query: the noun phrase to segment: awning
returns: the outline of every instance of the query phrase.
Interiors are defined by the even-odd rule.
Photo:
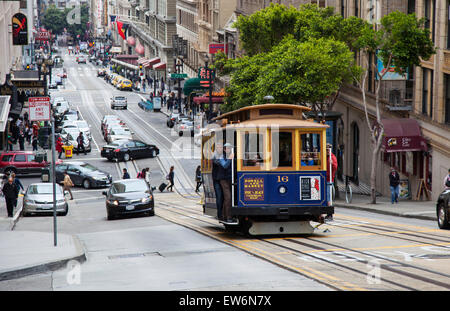
[[[11,105],[10,104],[10,96],[0,96],[0,132],[5,132],[6,125],[8,120],[8,117]]]
[[[150,59],[149,59],[147,63],[146,63],[144,67],[146,68],[150,68],[151,69],[153,65],[160,63],[160,58],[158,57]]]
[[[112,58],[111,61],[118,64],[134,70],[138,70],[139,69],[138,66],[133,65],[129,63],[122,61]]]
[[[207,96],[203,96],[201,97],[194,97],[193,101],[196,103],[209,103],[210,98]],[[212,98],[211,98],[213,103],[223,103],[224,101],[224,97],[212,96]]]
[[[159,63],[154,65],[153,66],[153,70],[165,70],[166,68],[166,63],[162,62]]]
[[[427,142],[425,138],[421,134],[420,127],[417,121],[418,120],[406,118],[400,118],[396,119],[382,119],[381,122],[384,127],[384,136],[382,144],[382,149],[386,152],[395,152],[418,151],[428,151]]]
[[[144,57],[142,57],[138,59],[137,62],[138,64],[142,64],[148,61],[148,59]]]
[[[198,91],[203,92],[208,89],[208,88],[201,85],[200,82],[201,81],[200,78],[191,78],[187,80],[186,80],[183,87],[183,91],[184,95],[188,96],[189,95],[193,92],[197,92]]]

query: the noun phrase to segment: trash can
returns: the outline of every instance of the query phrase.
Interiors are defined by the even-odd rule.
[[[43,169],[42,167],[41,176],[41,181],[44,182],[49,182],[50,180],[50,168],[48,167],[44,167]]]
[[[61,147],[63,147],[65,154],[65,158],[72,158],[73,154],[73,145],[64,145]]]

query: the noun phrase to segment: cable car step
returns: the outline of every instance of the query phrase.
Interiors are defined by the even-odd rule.
[[[252,235],[257,235],[290,234],[313,234],[314,230],[309,221],[288,221],[286,222],[253,222],[251,227],[249,229],[249,233]]]
[[[239,221],[238,220],[234,220],[230,222],[231,221],[219,220],[220,223],[227,225],[239,225]]]

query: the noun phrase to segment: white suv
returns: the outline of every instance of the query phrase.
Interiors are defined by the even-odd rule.
[[[125,96],[119,95],[121,96],[115,96],[111,98],[111,109],[115,109],[117,107],[124,108],[122,109],[127,109],[127,99]]]

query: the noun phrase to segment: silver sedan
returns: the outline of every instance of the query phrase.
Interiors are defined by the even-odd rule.
[[[35,183],[28,186],[27,190],[23,198],[23,210],[22,212],[23,216],[27,216],[31,214],[48,213],[53,213],[53,187],[52,183]],[[63,216],[67,215],[68,211],[68,204],[61,186],[56,184],[56,209],[58,214]]]

